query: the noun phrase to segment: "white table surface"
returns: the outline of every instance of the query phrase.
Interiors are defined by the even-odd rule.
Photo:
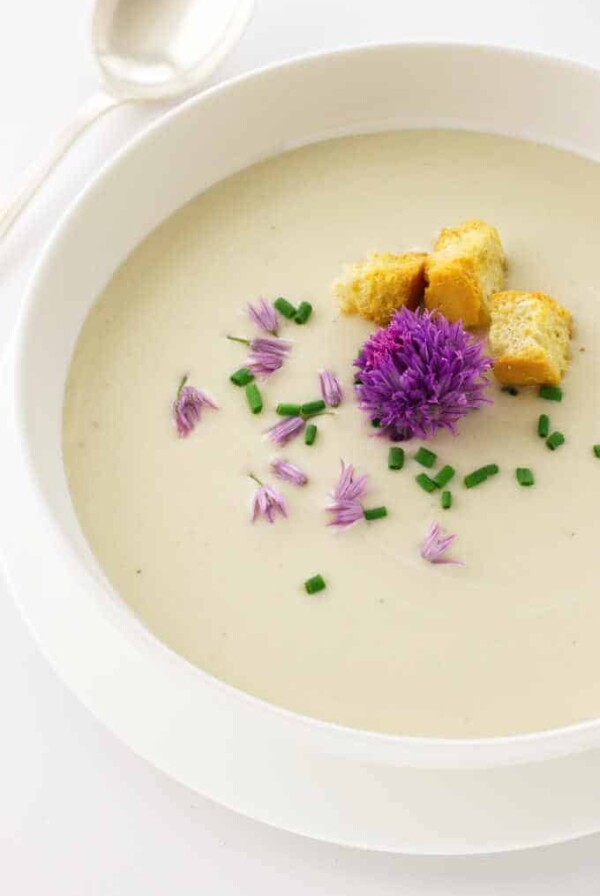
[[[425,859],[357,852],[306,840],[242,818],[183,789],[133,755],[85,711],[51,672],[14,609],[4,584],[0,580],[0,891],[8,896],[106,896],[119,893],[128,896],[267,894],[409,894],[545,896],[597,894],[600,890],[600,836],[555,847],[504,856],[451,859]],[[245,38],[212,79],[216,82],[260,65],[310,51],[357,43],[422,38],[483,42],[528,47],[600,65],[600,2],[594,0],[274,0],[257,0],[257,9]],[[87,39],[92,0],[4,0],[0,7],[0,72],[2,124],[0,134],[0,196],[10,196],[24,171],[48,138],[98,85]],[[0,346],[6,342],[28,275],[54,220],[101,163],[161,110],[129,108],[114,112],[78,145],[0,253]]]

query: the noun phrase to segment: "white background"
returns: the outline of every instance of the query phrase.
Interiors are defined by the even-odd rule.
[[[0,583],[0,891],[8,896],[113,896],[262,894],[353,896],[372,894],[512,896],[583,896],[600,893],[600,836],[560,846],[511,855],[462,859],[425,859],[362,853],[309,841],[242,818],[179,787],[130,753],[81,708],[48,668],[12,606],[4,584]],[[257,10],[243,41],[211,79],[215,82],[264,64],[317,49],[358,43],[424,38],[485,42],[532,48],[600,65],[600,0],[320,0],[257,0]],[[87,41],[92,0],[5,0],[0,6],[0,196],[10,196],[24,171],[48,138],[98,85]],[[80,142],[0,253],[0,344],[4,345],[32,265],[53,222],[82,185],[123,142],[161,112],[155,108],[117,110]]]

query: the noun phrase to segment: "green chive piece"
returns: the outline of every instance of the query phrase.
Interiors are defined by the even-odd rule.
[[[318,574],[304,581],[304,587],[306,591],[309,595],[313,595],[321,591],[325,590],[326,586],[326,582],[320,574]]]
[[[434,478],[434,481],[439,488],[443,488],[455,475],[455,470],[451,465],[446,465],[440,470]]]
[[[546,444],[549,449],[553,451],[559,447],[565,442],[565,438],[563,434],[559,431],[555,431],[546,439]]]
[[[550,424],[550,420],[548,416],[549,415],[541,414],[538,421],[537,431],[538,435],[542,438],[546,438],[549,434]]]
[[[288,300],[283,297],[278,297],[273,303],[276,310],[283,316],[288,319],[292,319],[296,314],[296,309]]]
[[[494,475],[498,474],[499,470],[499,466],[496,464],[488,464],[483,468],[488,476]]]
[[[487,467],[480,467],[463,478],[464,484],[467,488],[471,488],[475,487],[486,480],[490,474]]]
[[[311,316],[313,309],[311,304],[306,301],[302,301],[299,306],[295,314],[294,319],[297,324],[305,324]]]
[[[364,510],[364,516],[365,520],[371,521],[386,517],[388,513],[387,508],[384,506],[377,507]]]
[[[452,495],[450,491],[446,490],[441,493],[441,505],[442,509],[450,509],[452,505]]]
[[[305,403],[300,406],[300,413],[305,417],[309,417],[320,413],[326,409],[326,403],[322,398]]]
[[[381,425],[381,423],[379,419],[376,418],[371,420],[371,426],[374,428],[379,428]]]
[[[247,367],[242,367],[230,375],[230,381],[236,385],[242,387],[252,382],[255,378],[253,373]]]
[[[596,458],[600,458],[600,444],[595,444],[592,449],[594,454]]]
[[[403,468],[405,460],[405,454],[404,449],[398,446],[393,446],[389,448],[388,459],[388,468],[392,470],[400,470]]]
[[[276,413],[281,416],[299,416],[301,410],[300,405],[296,404],[286,403],[279,403],[276,408]]]
[[[556,386],[545,385],[540,387],[539,392],[539,396],[547,400],[555,401],[560,402],[562,399],[562,391],[560,387]]]
[[[246,397],[252,414],[259,414],[263,409],[263,400],[260,392],[255,382],[246,385]]]
[[[510,395],[514,397],[518,395],[519,391],[516,387],[512,386],[502,387],[502,392]]]
[[[434,466],[437,460],[437,455],[431,451],[421,446],[414,455],[414,459],[423,466],[430,468]]]
[[[435,491],[438,487],[435,481],[428,476],[428,475],[424,473],[420,473],[415,477],[416,481],[425,492],[431,493]]]
[[[534,475],[530,468],[516,468],[516,479],[520,485],[526,487],[533,486],[535,482]]]
[[[305,432],[305,436],[304,440],[306,445],[310,446],[314,444],[317,436],[317,426],[314,424],[309,424],[306,428]]]

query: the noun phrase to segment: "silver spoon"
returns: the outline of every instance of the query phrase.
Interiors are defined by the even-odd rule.
[[[30,171],[21,190],[0,213],[0,240],[5,236],[41,185],[73,143],[91,124],[108,111],[127,102],[159,100],[189,93],[208,76],[239,39],[250,17],[255,0],[97,0],[92,27],[92,46],[102,77],[102,88],[81,106],[73,121],[55,140],[47,156]]]

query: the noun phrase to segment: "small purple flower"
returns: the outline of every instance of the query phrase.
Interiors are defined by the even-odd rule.
[[[483,393],[490,380],[485,375],[491,366],[491,359],[485,356],[482,342],[465,331],[461,322],[451,323],[440,314],[427,311],[413,311],[403,308],[394,314],[389,325],[376,331],[364,345],[358,359],[354,362],[358,370],[355,388],[360,406],[379,427],[378,432],[394,440],[405,440],[413,437],[426,438],[433,436],[438,429],[443,428],[455,434],[458,421],[470,411],[490,402]]]
[[[302,432],[306,425],[306,420],[300,416],[285,417],[274,425],[265,431],[269,439],[278,445],[283,446]]]
[[[251,473],[250,476],[259,486],[253,497],[252,504],[252,514],[251,519],[254,523],[260,516],[271,524],[275,522],[278,512],[282,517],[287,517],[287,504],[282,494],[272,486],[263,483]]]
[[[173,415],[179,437],[184,438],[190,435],[201,418],[201,409],[205,407],[217,409],[217,405],[205,392],[194,387],[186,385],[187,375],[182,380],[178,389],[176,398],[173,404]]]
[[[346,465],[342,460],[340,478],[331,495],[333,500],[325,509],[334,515],[328,524],[340,530],[347,529],[364,517],[364,510],[361,500],[364,496],[368,487],[368,477],[367,473],[355,479],[355,468],[350,464]]]
[[[420,549],[422,558],[433,564],[446,564],[451,565],[464,566],[464,562],[444,558],[444,555],[450,548],[456,539],[457,535],[451,535],[443,536],[441,528],[437,522],[432,522],[428,530]]]
[[[271,467],[277,477],[283,480],[299,486],[304,486],[308,481],[308,476],[301,468],[281,458],[277,458],[271,462]]]
[[[248,316],[255,325],[269,334],[276,337],[278,333],[279,322],[277,312],[264,298],[260,298],[258,303],[255,306],[248,302],[247,311]]]
[[[343,397],[343,390],[340,382],[333,372],[327,370],[323,370],[319,373],[322,396],[326,403],[330,407],[337,407],[342,403]]]
[[[246,363],[250,370],[257,376],[268,377],[282,367],[291,349],[291,342],[284,339],[272,337],[260,337],[250,341],[250,353]]]

